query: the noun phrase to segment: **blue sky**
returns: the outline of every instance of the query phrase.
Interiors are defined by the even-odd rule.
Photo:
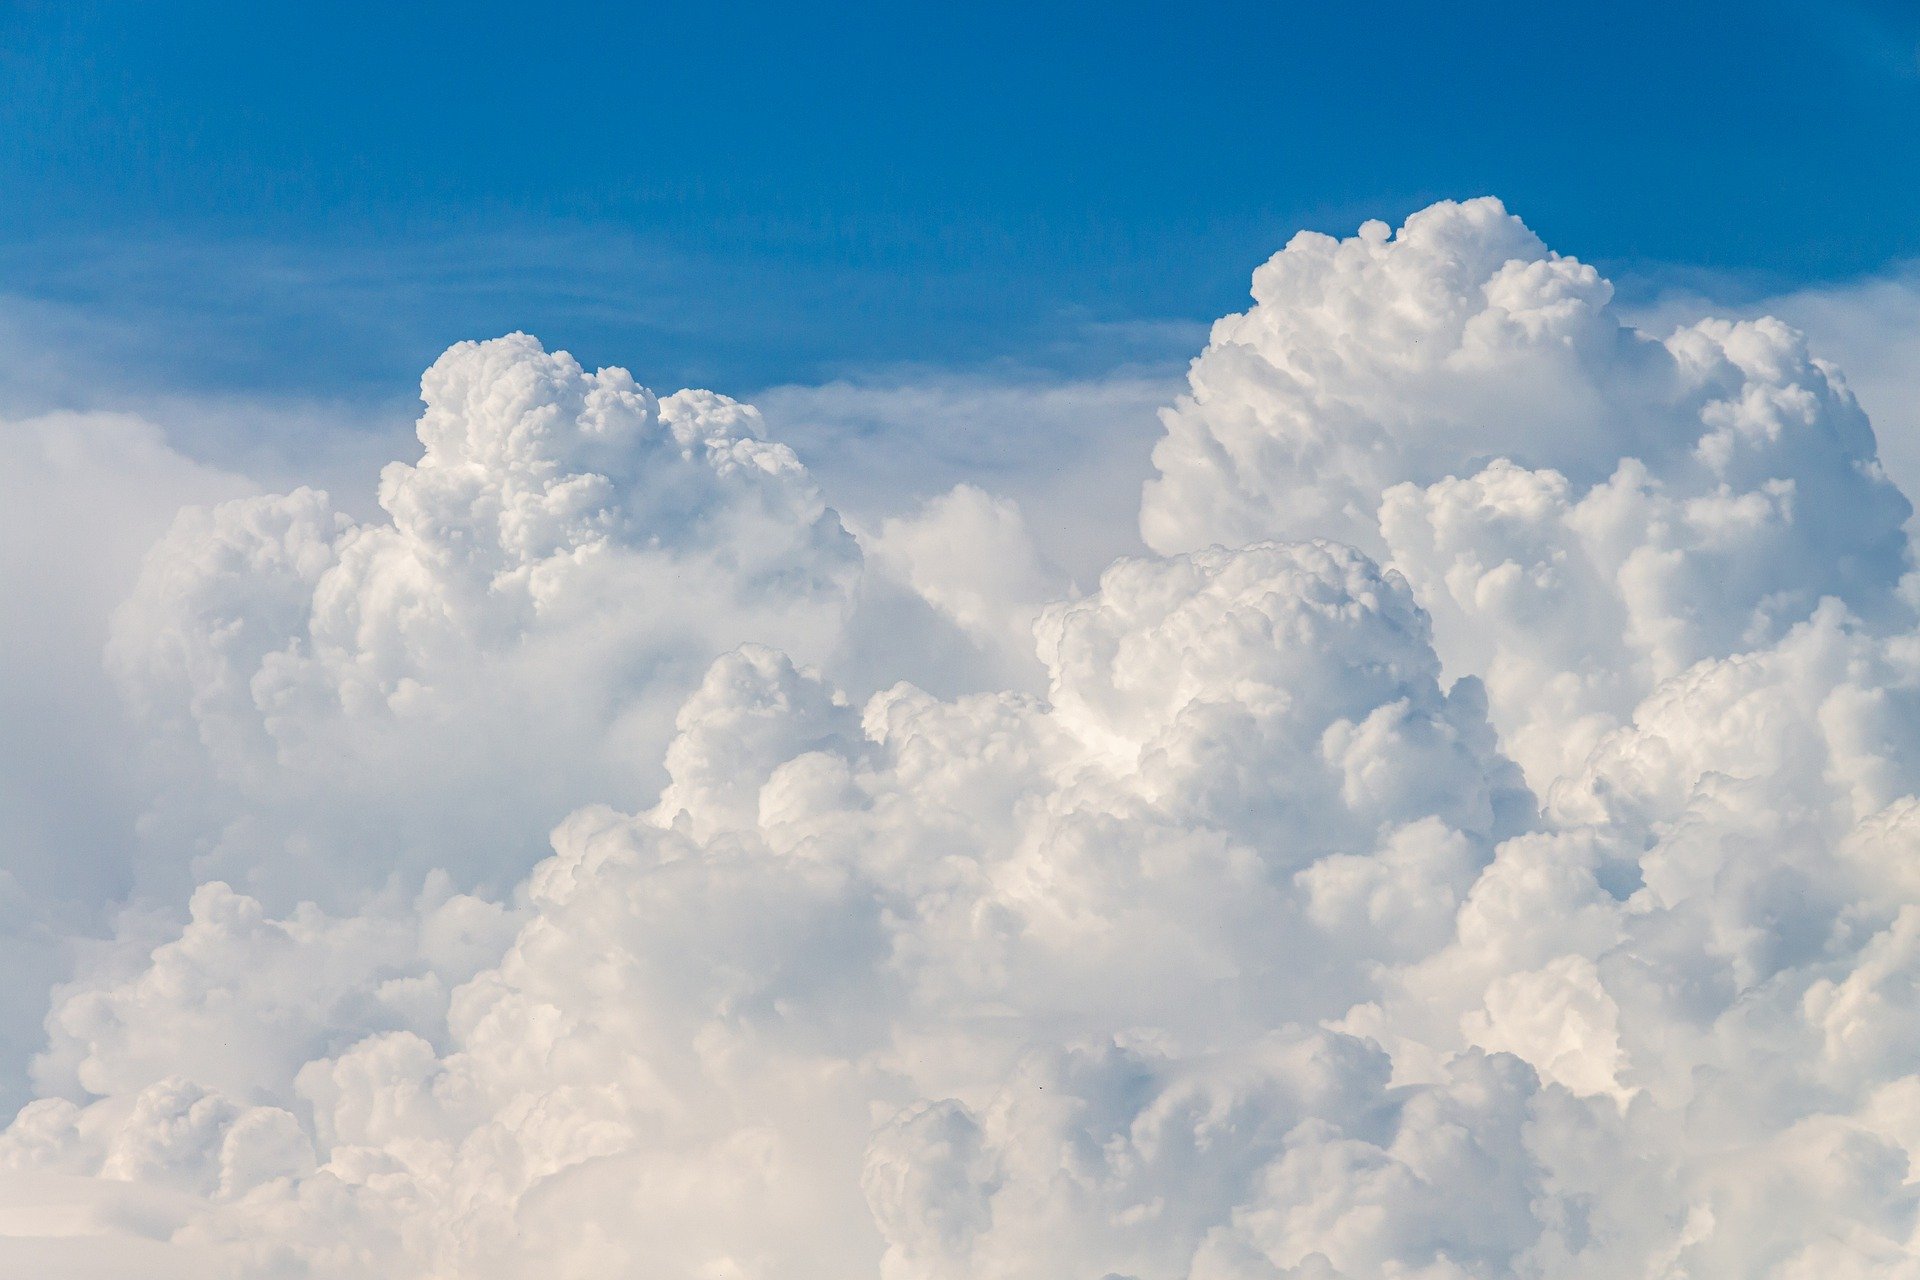
[[[0,286],[16,318],[114,383],[343,396],[400,392],[447,342],[518,327],[666,386],[696,381],[739,391],[903,364],[1077,371],[1192,352],[1185,327],[1239,306],[1248,270],[1302,225],[1345,232],[1370,215],[1396,219],[1438,197],[1498,193],[1554,246],[1597,262],[1630,287],[1710,275],[1715,292],[1763,293],[1877,273],[1920,253],[1920,10],[1902,0],[1627,3],[1554,4],[874,5],[8,4],[0,12]]]

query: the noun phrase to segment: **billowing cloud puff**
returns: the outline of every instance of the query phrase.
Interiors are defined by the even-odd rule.
[[[173,795],[153,823],[203,846],[200,869],[320,892],[342,860],[372,865],[360,879],[445,864],[483,874],[523,865],[525,843],[583,795],[633,796],[656,772],[675,706],[715,651],[769,638],[817,660],[836,644],[858,573],[859,552],[789,449],[763,439],[753,409],[703,391],[657,399],[620,368],[591,373],[521,335],[451,348],[422,378],[421,460],[387,467],[378,494],[387,522],[355,524],[312,489],[187,511],[155,552],[115,623],[109,666],[150,725]]]
[[[1428,486],[1504,458],[1527,470],[1552,469],[1581,494],[1614,476],[1624,459],[1639,460],[1661,480],[1746,494],[1772,481],[1792,481],[1816,536],[1851,548],[1855,559],[1832,567],[1835,584],[1870,587],[1901,547],[1882,522],[1906,503],[1881,477],[1869,424],[1830,368],[1809,356],[1798,336],[1776,321],[1700,323],[1661,340],[1631,328],[1612,310],[1612,287],[1591,267],[1552,252],[1494,199],[1437,205],[1412,216],[1397,234],[1375,221],[1347,241],[1304,232],[1254,273],[1252,310],[1220,320],[1190,373],[1191,393],[1162,415],[1168,432],[1153,451],[1159,475],[1147,488],[1141,521],[1149,544],[1161,552],[1275,536],[1333,536],[1373,552],[1387,549],[1378,528],[1382,497],[1398,485]]]
[[[1348,241],[1304,233],[1255,273],[1253,309],[1220,321],[1191,374],[1191,393],[1168,411],[1141,517],[1147,542],[1162,552],[1274,536],[1336,536],[1403,571],[1434,618],[1439,649],[1450,670],[1482,674],[1508,746],[1539,785],[1571,768],[1659,682],[1698,662],[1776,638],[1829,595],[1871,619],[1887,614],[1906,562],[1906,500],[1883,475],[1868,422],[1836,374],[1778,321],[1700,323],[1661,340],[1628,327],[1611,309],[1611,287],[1591,267],[1553,253],[1495,200],[1425,209],[1395,235],[1376,222]]]
[[[1448,916],[1498,842],[1533,816],[1515,772],[1499,758],[1471,681],[1443,695],[1421,615],[1403,586],[1345,547],[1271,545],[1115,566],[1095,597],[1051,610],[1042,626],[1051,697],[986,694],[947,703],[902,685],[858,711],[780,654],[751,647],[719,660],[682,714],[661,805],[641,819],[587,809],[566,822],[526,888],[528,917],[494,964],[445,996],[424,975],[465,973],[458,955],[425,955],[424,939],[482,940],[507,917],[456,898],[404,929],[396,920],[269,919],[223,886],[199,891],[193,925],[141,970],[81,984],[61,997],[43,1077],[105,1102],[47,1104],[16,1128],[17,1161],[58,1155],[104,1177],[106,1154],[176,1131],[174,1185],[209,1202],[184,1238],[225,1241],[266,1269],[291,1234],[341,1250],[337,1271],[523,1275],[660,1265],[677,1274],[841,1274],[879,1264],[902,1274],[1027,1274],[1043,1244],[1062,1262],[1097,1249],[1119,1269],[1188,1258],[1288,1147],[1273,1105],[1380,1140],[1386,1058],[1354,1039],[1281,1026],[1339,1013],[1370,988],[1354,969],[1373,938],[1385,951],[1447,936]],[[1140,1171],[1097,1172],[1092,1206],[1054,1204],[1042,1126],[1139,1125],[1138,1107],[1165,1113]],[[223,1180],[231,1125],[268,1125],[248,1106],[313,1117],[311,1164],[263,1181]],[[1258,1131],[1225,1138],[1239,1169],[1197,1187],[1189,1126],[1211,1107],[1245,1110]],[[1174,1198],[1111,1241],[1100,1225],[1125,1196]],[[943,1173],[920,1146],[950,1130],[977,1164]],[[1041,1111],[993,1118],[1031,1080]],[[1104,1090],[1109,1120],[1080,1119],[1082,1089]],[[743,1229],[740,1197],[779,1208]],[[296,1071],[271,1053],[293,1045],[312,1054]],[[918,1206],[943,1188],[961,1203]],[[359,982],[358,1006],[331,982]],[[876,1109],[900,1114],[874,1134]]]
[[[106,1255],[249,1277],[874,1277],[878,1280],[1389,1280],[1920,1276],[1920,1093],[1912,996],[1920,979],[1920,646],[1904,585],[1906,511],[1843,384],[1780,325],[1702,325],[1658,341],[1619,323],[1595,272],[1550,253],[1493,202],[1473,202],[1348,239],[1300,238],[1257,276],[1255,310],[1221,323],[1168,427],[1142,521],[1159,554],[1116,561],[1086,596],[1041,605],[1017,508],[963,489],[874,535],[877,571],[1001,650],[1030,615],[1038,673],[1029,690],[937,693],[904,682],[858,697],[822,667],[856,562],[797,477],[749,501],[681,447],[642,471],[602,456],[592,389],[554,415],[583,441],[551,475],[602,477],[644,512],[691,511],[658,539],[576,536],[571,481],[488,483],[514,469],[447,443],[452,417],[430,409],[422,439],[469,464],[388,475],[389,530],[344,527],[312,497],[234,508],[158,556],[126,617],[190,620],[122,631],[131,687],[200,742],[239,797],[288,772],[325,797],[379,794],[303,752],[379,742],[420,705],[470,733],[496,729],[467,700],[543,689],[512,655],[579,640],[540,600],[606,613],[620,652],[640,652],[593,565],[658,555],[725,567],[671,651],[708,646],[642,804],[575,806],[519,888],[493,897],[446,877],[357,904],[284,908],[245,888],[203,884],[184,930],[155,939],[133,924],[57,993],[35,1101],[0,1138],[0,1170]],[[557,698],[608,694],[604,662],[538,668]],[[484,508],[489,540],[407,534],[421,509],[439,531]],[[773,644],[718,626],[757,601]],[[474,351],[566,371],[525,347]],[[738,505],[773,528],[739,545]]]

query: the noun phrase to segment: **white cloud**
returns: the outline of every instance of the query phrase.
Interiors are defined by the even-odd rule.
[[[189,809],[158,809],[147,838],[252,879],[199,885],[183,928],[138,912],[57,992],[35,1101],[0,1138],[0,1262],[279,1276],[592,1276],[1234,1280],[1920,1275],[1920,1090],[1909,1059],[1920,932],[1912,844],[1920,823],[1919,665],[1900,497],[1846,388],[1783,324],[1703,322],[1655,339],[1621,320],[1603,280],[1483,200],[1340,240],[1303,236],[1256,274],[1254,309],[1221,322],[1167,422],[1141,524],[1157,554],[1121,558],[1076,596],[1030,502],[967,487],[869,519],[865,562],[796,461],[734,403],[692,392],[657,403],[615,370],[591,376],[522,338],[454,350],[428,376],[422,464],[387,471],[381,522],[346,521],[315,493],[241,500],[177,523],[119,617],[115,670],[192,778]],[[551,853],[509,891],[472,892],[481,874],[528,859],[527,825],[552,804]],[[875,676],[965,653],[939,692]],[[1028,630],[1037,668],[1004,668]]]
[[[280,893],[326,894],[441,865],[470,880],[520,871],[527,844],[585,794],[635,800],[659,777],[657,761],[679,699],[715,650],[765,638],[817,659],[836,648],[858,574],[859,552],[789,449],[764,439],[752,409],[702,391],[657,399],[618,368],[590,374],[518,336],[452,348],[424,377],[420,462],[390,464],[380,480],[381,521],[358,523],[336,512],[327,495],[308,489],[184,512],[116,616],[108,664],[149,728],[165,796],[148,821],[161,848],[195,847],[198,874],[241,877]]]
[[[353,1267],[509,1275],[555,1265],[616,1270],[651,1255],[684,1274],[834,1274],[933,1246],[877,1237],[861,1188],[874,1186],[873,1109],[950,1096],[971,1114],[1035,1071],[1074,1132],[1078,1089],[1100,1081],[1123,1128],[1150,1079],[1185,1090],[1189,1055],[1256,1055],[1221,1088],[1289,1089],[1260,1066],[1271,1020],[1342,1008],[1346,939],[1310,933],[1295,872],[1333,854],[1359,855],[1410,820],[1456,833],[1455,894],[1523,810],[1474,698],[1442,696],[1421,619],[1402,587],[1344,548],[1275,546],[1115,566],[1098,596],[1052,611],[1044,623],[1050,703],[1001,694],[941,702],[906,686],[875,696],[861,717],[769,650],[723,657],[682,715],[663,804],[650,819],[586,810],[567,822],[526,888],[531,914],[495,964],[439,1002],[396,984],[434,922],[270,918],[221,886],[199,891],[195,923],[142,969],[69,989],[54,1014],[61,1037],[41,1070],[109,1100],[65,1117],[75,1136],[62,1148],[37,1135],[20,1160],[46,1149],[145,1150],[161,1133],[200,1133],[151,1174],[211,1202],[190,1235],[233,1240],[262,1267],[287,1234],[346,1242]],[[1114,1270],[1191,1253],[1232,1205],[1191,1184],[1191,1158],[1154,1153],[1101,1194],[1177,1197],[1108,1248]],[[995,1174],[993,1232],[939,1269],[1025,1275],[1029,1251],[1048,1238],[1063,1260],[1100,1239],[1097,1221]],[[251,1114],[229,1097],[313,1116],[317,1168],[280,1183],[228,1189],[228,1130]],[[1021,1178],[1052,1177],[1017,1114],[988,1139]],[[1091,1044],[1121,1032],[1142,1044],[1033,1059],[1033,1043]],[[740,1196],[777,1206],[755,1227],[738,1227]],[[1169,1142],[1194,1119],[1191,1104],[1166,1101]],[[424,955],[411,964],[460,980],[456,962]],[[1247,1154],[1240,1195],[1261,1166],[1263,1147]],[[1110,1063],[1082,1082],[1073,1063]],[[312,1055],[296,1072],[276,1050]],[[1380,1101],[1361,1093],[1353,1123]]]
[[[927,502],[912,514],[887,518],[865,544],[871,569],[894,578],[957,626],[978,645],[1002,661],[1002,684],[1017,684],[1033,674],[1033,627],[1044,605],[1069,587],[1064,574],[1043,561],[1019,505],[964,483]]]
[[[1653,333],[1664,333],[1713,313],[1743,317],[1777,316],[1804,332],[1815,355],[1831,360],[1871,418],[1881,459],[1892,479],[1909,495],[1920,491],[1920,268],[1910,262],[1868,279],[1808,287],[1728,309],[1724,300],[1703,297],[1693,290],[1669,290],[1632,314],[1635,323]]]
[[[798,448],[842,509],[866,527],[907,514],[911,505],[967,483],[1020,506],[1040,556],[1089,588],[1112,558],[1142,550],[1138,535],[1138,489],[1149,473],[1148,452],[1159,431],[1157,412],[1180,388],[1180,366],[1172,361],[1165,367],[1123,365],[1098,378],[1059,379],[1018,373],[964,376],[914,370],[811,387],[772,387],[756,398],[775,434]],[[1150,344],[1185,354],[1188,336],[1183,325]]]
[[[65,966],[64,935],[101,928],[101,907],[126,892],[132,880],[141,792],[132,775],[130,726],[99,662],[111,612],[138,578],[142,556],[183,504],[216,500],[248,491],[244,478],[193,462],[170,449],[154,425],[122,414],[56,414],[0,423],[0,608],[0,904],[0,964],[10,976],[0,997],[0,1098],[17,1105],[25,1080],[16,1073],[39,1041],[48,988]]]
[[[1148,542],[1164,551],[1265,536],[1338,536],[1405,572],[1433,619],[1448,669],[1486,677],[1497,726],[1537,786],[1570,769],[1659,682],[1702,660],[1767,642],[1830,594],[1869,618],[1887,614],[1907,556],[1901,527],[1912,509],[1879,469],[1869,422],[1829,366],[1810,357],[1800,336],[1776,321],[1699,321],[1658,340],[1633,328],[1611,307],[1612,287],[1590,267],[1553,253],[1495,202],[1479,201],[1416,213],[1396,237],[1376,222],[1348,241],[1304,234],[1255,273],[1253,310],[1221,321],[1193,370],[1191,394],[1170,411],[1141,516]]]

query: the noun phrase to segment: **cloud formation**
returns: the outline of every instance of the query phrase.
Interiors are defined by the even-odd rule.
[[[380,493],[390,524],[352,525],[314,493],[244,500],[181,517],[120,612],[109,660],[192,797],[148,824],[200,878],[183,928],[132,919],[56,993],[33,1101],[0,1139],[15,1215],[0,1263],[45,1266],[56,1222],[76,1240],[65,1274],[585,1276],[1209,1280],[1920,1276],[1911,1170],[1920,1142],[1912,996],[1920,966],[1920,666],[1901,497],[1847,388],[1784,324],[1706,322],[1654,338],[1617,317],[1605,282],[1485,199],[1290,245],[1255,274],[1253,309],[1218,323],[1158,448],[1141,515],[1151,554],[1116,560],[1086,595],[1044,601],[1049,575],[1017,506],[967,487],[868,533],[863,555],[794,460],[735,403],[696,392],[656,401],[617,369],[591,375],[524,338],[454,348],[426,377],[421,464],[389,468]],[[1031,681],[942,693],[866,679],[905,597],[990,666],[1032,622]],[[547,855],[515,888],[494,886],[527,822],[564,796]]]
[[[194,846],[197,871],[258,880],[281,894],[310,894],[438,867],[485,875],[524,868],[526,846],[585,794],[627,800],[653,782],[677,700],[717,650],[769,637],[816,661],[834,648],[854,593],[860,553],[790,450],[764,439],[753,409],[709,392],[682,392],[661,401],[618,368],[590,373],[524,335],[452,347],[422,378],[421,460],[388,465],[379,482],[384,522],[354,523],[317,490],[247,498],[182,513],[115,618],[107,664],[147,727],[168,799],[149,820],[168,847]]]
[[[1835,372],[1779,321],[1701,321],[1660,339],[1627,326],[1611,307],[1612,287],[1589,266],[1553,253],[1496,202],[1479,201],[1416,213],[1395,236],[1376,221],[1348,241],[1304,233],[1254,274],[1254,308],[1219,322],[1192,372],[1190,393],[1168,411],[1141,517],[1148,544],[1163,552],[1270,537],[1336,536],[1403,572],[1433,616],[1439,650],[1449,669],[1484,676],[1504,741],[1538,787],[1569,771],[1658,684],[1698,662],[1774,640],[1828,596],[1870,621],[1905,615],[1895,598],[1908,555],[1902,525],[1912,510],[1879,465],[1871,426]]]

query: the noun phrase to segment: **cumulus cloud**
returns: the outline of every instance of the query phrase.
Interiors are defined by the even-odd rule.
[[[334,884],[378,883],[387,872],[449,867],[468,877],[520,870],[527,844],[585,794],[632,800],[653,781],[676,703],[716,650],[770,638],[816,660],[834,648],[852,596],[860,554],[789,448],[766,440],[752,408],[704,391],[657,398],[618,368],[592,373],[522,335],[450,349],[422,379],[421,460],[389,465],[380,478],[381,521],[356,523],[311,489],[186,510],[154,552],[114,623],[107,665],[147,726],[165,796],[148,821],[162,847],[194,847],[196,871],[256,880],[280,893],[326,894]]]
[[[1702,660],[1765,644],[1830,596],[1869,620],[1897,614],[1909,505],[1880,467],[1871,426],[1839,376],[1780,321],[1700,321],[1660,339],[1631,327],[1611,308],[1612,287],[1589,266],[1553,253],[1496,202],[1480,201],[1416,213],[1396,236],[1375,222],[1348,241],[1304,233],[1254,274],[1254,308],[1219,322],[1192,372],[1190,393],[1169,410],[1141,514],[1146,540],[1161,552],[1267,536],[1334,536],[1367,550],[1406,575],[1434,619],[1439,651],[1451,670],[1482,674],[1507,745],[1539,786],[1569,770],[1656,685]]]
[[[1445,931],[1431,895],[1463,896],[1498,841],[1532,816],[1514,771],[1499,758],[1472,683],[1442,693],[1422,618],[1405,588],[1344,547],[1274,545],[1115,566],[1094,598],[1053,609],[1042,623],[1050,696],[980,695],[947,703],[903,685],[859,710],[772,650],[746,649],[719,660],[683,713],[660,806],[640,819],[592,809],[569,818],[527,887],[528,917],[494,964],[443,999],[405,986],[408,964],[461,980],[457,964],[415,955],[417,931],[306,916],[274,922],[223,885],[199,890],[189,930],[137,972],[77,985],[61,997],[42,1074],[81,1100],[47,1105],[19,1159],[93,1143],[99,1164],[156,1125],[179,1137],[151,1166],[212,1206],[194,1229],[269,1254],[294,1236],[354,1242],[341,1267],[532,1275],[556,1264],[588,1271],[655,1263],[686,1274],[831,1274],[875,1263],[909,1274],[1013,1273],[1092,1249],[1119,1270],[1192,1252],[1232,1200],[1189,1186],[1194,1156],[1155,1152],[1139,1174],[1101,1173],[1089,1207],[1034,1200],[1054,1173],[1033,1124],[1080,1126],[1078,1089],[1095,1088],[1123,1130],[1156,1089],[1193,1090],[1191,1056],[1224,1056],[1221,1107],[1239,1090],[1349,1089],[1342,1080],[1293,1080],[1319,1056],[1379,1053],[1315,1031],[1270,1046],[1271,1026],[1351,1000],[1356,931],[1319,929],[1327,902],[1389,935]],[[915,1108],[923,1097],[980,1151],[976,1179],[946,1188],[982,1221],[925,1239],[916,1171],[896,1188],[884,1173],[943,1130],[903,1113],[868,1150],[875,1105]],[[222,1181],[231,1128],[256,1113],[231,1100],[311,1116],[326,1159],[263,1184]],[[1435,859],[1401,857],[1384,876],[1303,874],[1405,840],[1452,846],[1418,893],[1394,876],[1432,871]],[[994,1100],[1026,1079],[1056,1095],[1037,1117],[993,1119]],[[1100,1222],[1150,1193],[1177,1201],[1105,1243]],[[462,903],[460,938],[477,938],[502,918]],[[742,1231],[740,1197],[779,1208]],[[1176,1133],[1197,1103],[1161,1102]],[[312,1055],[296,1072],[272,1054],[290,1047]],[[1265,1151],[1235,1154],[1255,1177]]]
[[[1634,310],[1634,324],[1650,332],[1666,333],[1714,314],[1745,318],[1778,317],[1805,333],[1811,346],[1838,365],[1838,371],[1873,421],[1883,465],[1904,494],[1920,491],[1920,320],[1920,266],[1908,261],[1867,279],[1815,285],[1729,308],[1724,298],[1709,298],[1692,289],[1666,291]]]
[[[426,378],[425,458],[382,482],[389,523],[353,524],[312,493],[245,501],[182,518],[120,612],[110,660],[153,735],[194,772],[192,820],[161,809],[151,839],[196,832],[201,879],[183,928],[131,920],[55,993],[33,1101],[0,1137],[0,1166],[18,1202],[0,1263],[43,1266],[58,1223],[100,1257],[244,1276],[1088,1278],[1239,1280],[1920,1275],[1912,1163],[1920,1151],[1920,1080],[1912,1072],[1920,894],[1920,666],[1901,496],[1845,383],[1782,323],[1708,321],[1652,337],[1614,313],[1607,284],[1486,199],[1292,244],[1255,274],[1253,309],[1218,324],[1166,426],[1140,516],[1152,554],[1120,558],[1082,595],[1063,588],[1017,505],[966,487],[866,531],[864,557],[794,461],[739,405],[693,392],[656,402],[617,370],[590,375],[525,339],[454,349]],[[846,679],[888,654],[889,590],[999,660],[1030,637],[1031,665],[1000,689]],[[301,872],[211,878],[247,850],[286,863],[313,826],[382,893],[295,905]],[[524,817],[565,796],[545,857],[513,888],[487,887],[519,828],[466,848],[493,812],[494,788]],[[679,711],[623,731],[633,707],[672,696]]]

